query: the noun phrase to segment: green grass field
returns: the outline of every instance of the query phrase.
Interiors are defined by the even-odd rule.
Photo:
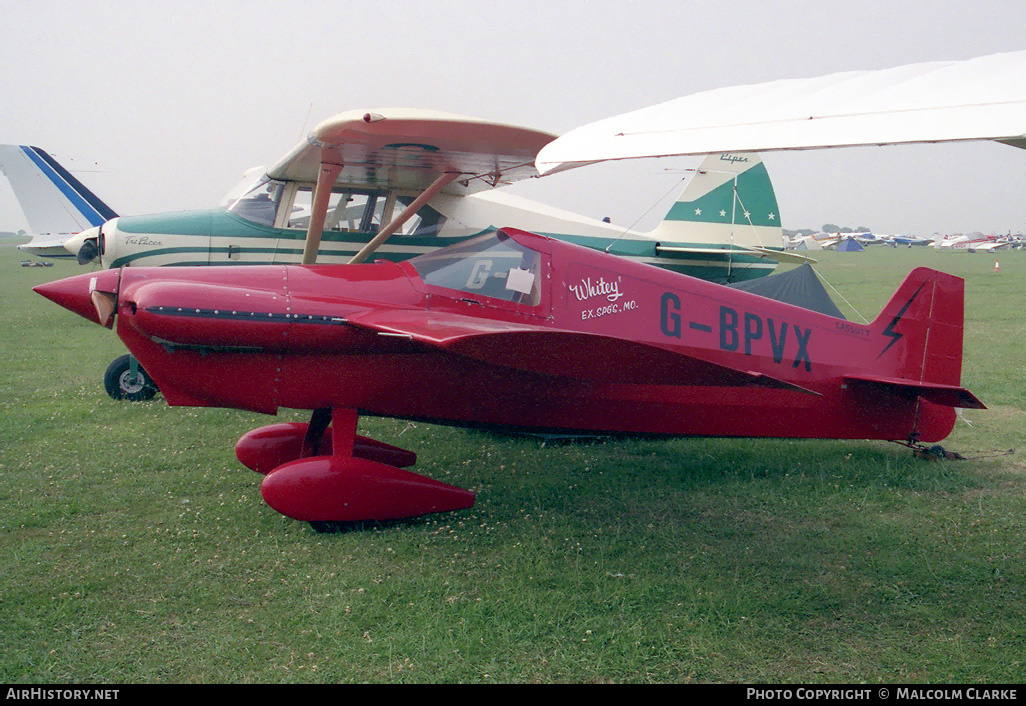
[[[1017,451],[1026,428],[1024,364],[1026,253],[939,253],[932,248],[820,254],[818,269],[866,319],[874,316],[910,268],[923,263],[967,278],[967,318],[964,381],[990,408],[966,413],[945,445],[971,460],[932,463],[915,459],[903,446],[874,442],[706,440],[623,440],[560,444],[389,420],[362,419],[361,432],[419,452],[418,472],[477,491],[477,505],[468,511],[326,535],[278,515],[261,500],[258,475],[240,467],[231,448],[240,435],[273,419],[231,410],[169,408],[160,397],[149,403],[115,403],[102,391],[102,371],[123,350],[116,336],[32,294],[30,286],[83,271],[71,262],[48,268],[20,268],[21,252],[0,245],[0,681],[7,683],[502,682],[1023,682],[1026,677],[1025,465]]]

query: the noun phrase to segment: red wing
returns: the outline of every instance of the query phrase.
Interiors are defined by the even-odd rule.
[[[556,329],[529,324],[485,319],[441,312],[397,310],[369,312],[346,318],[349,324],[375,331],[382,335],[401,336],[426,346],[498,366],[551,376],[606,383],[711,386],[753,386],[786,388],[814,394],[804,388],[757,372],[740,370],[702,360],[662,347],[621,338]]]

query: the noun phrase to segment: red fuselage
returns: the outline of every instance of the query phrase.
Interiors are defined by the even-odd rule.
[[[172,404],[231,407],[273,413],[280,407],[305,409],[346,408],[365,414],[458,424],[546,431],[720,436],[903,439],[940,440],[949,433],[956,416],[943,395],[930,396],[936,386],[949,394],[959,386],[962,330],[962,281],[927,269],[913,272],[875,322],[862,325],[535,235],[509,230],[509,252],[456,252],[446,266],[444,249],[425,267],[420,258],[397,264],[223,268],[130,268],[102,273],[91,289],[116,297],[116,331]],[[63,281],[67,291],[83,287],[85,275]],[[502,261],[527,253],[511,267]]]

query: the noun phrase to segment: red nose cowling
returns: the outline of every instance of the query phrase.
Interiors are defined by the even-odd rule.
[[[112,323],[113,302],[117,297],[120,270],[106,270],[101,272],[87,273],[36,286],[32,290],[61,306],[95,323],[110,327]]]

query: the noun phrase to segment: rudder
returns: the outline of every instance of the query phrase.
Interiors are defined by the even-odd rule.
[[[927,268],[917,268],[910,273],[871,325],[871,330],[879,336],[882,344],[873,367],[877,373],[930,384],[956,386],[960,384],[963,346],[964,304],[964,281],[960,278]]]
[[[878,351],[865,373],[846,375],[846,382],[884,394],[915,401],[913,431],[911,438],[930,442],[942,440],[949,434],[954,424],[956,407],[984,409],[982,402],[961,385],[964,308],[964,281],[960,278],[926,268],[917,268],[911,272],[870,326],[871,339],[878,343]]]

